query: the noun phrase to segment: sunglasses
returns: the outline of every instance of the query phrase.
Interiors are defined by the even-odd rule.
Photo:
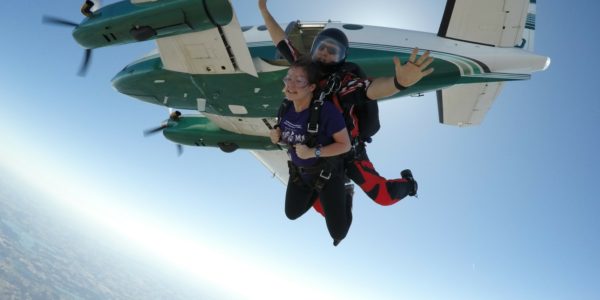
[[[339,49],[337,46],[333,46],[325,44],[320,44],[318,48],[319,51],[323,51],[325,50],[331,55],[337,55],[339,51]]]
[[[299,88],[303,88],[307,86],[308,84],[308,83],[307,79],[303,78],[291,78],[290,76],[286,76],[283,78],[283,82],[287,85],[292,85]]]

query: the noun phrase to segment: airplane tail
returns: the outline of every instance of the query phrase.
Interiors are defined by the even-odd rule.
[[[531,52],[535,51],[534,50],[535,33],[536,21],[536,0],[529,0],[529,4],[527,16],[525,22],[525,27],[523,33],[521,44],[515,46]]]

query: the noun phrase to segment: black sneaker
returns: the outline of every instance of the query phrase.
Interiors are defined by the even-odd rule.
[[[410,188],[409,189],[408,195],[410,196],[414,196],[417,194],[418,186],[417,182],[416,182],[410,169],[406,169],[401,172],[401,176],[402,178],[408,180],[411,184],[412,182],[412,187]]]

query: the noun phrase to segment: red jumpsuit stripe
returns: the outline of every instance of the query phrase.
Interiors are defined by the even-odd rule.
[[[388,180],[380,175],[375,170],[371,162],[367,160],[357,160],[352,162],[359,172],[364,181],[358,185],[364,191],[377,203],[383,206],[388,206],[396,203],[406,195],[401,198],[394,198],[388,187],[392,187],[396,184],[404,184],[408,182],[408,180],[400,178],[401,179],[394,179]]]

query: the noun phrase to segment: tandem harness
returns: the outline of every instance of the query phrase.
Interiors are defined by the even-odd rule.
[[[313,166],[309,167],[300,167],[295,165],[292,161],[288,161],[290,179],[293,184],[302,185],[306,185],[312,188],[318,192],[322,190],[329,179],[333,176],[333,172],[339,171],[339,167],[338,167],[333,163],[341,160],[336,157],[331,157],[329,158],[320,158],[317,164]],[[314,177],[310,183],[305,182],[302,178],[302,176],[307,174],[314,175]]]
[[[322,190],[326,183],[331,177],[333,172],[341,170],[340,164],[341,160],[340,156],[335,157],[319,158],[316,165],[308,167],[300,167],[295,165],[292,161],[288,161],[288,165],[290,174],[290,178],[293,183],[299,185],[306,184],[302,179],[302,174],[307,174],[316,175],[312,183],[307,185],[319,192]],[[307,127],[307,131],[308,135],[305,144],[309,147],[314,147],[318,145],[317,137],[319,130],[319,121],[325,98],[339,89],[341,83],[338,76],[330,76],[326,89],[321,92],[319,98],[312,100],[309,109],[309,115]],[[279,109],[277,121],[275,128],[279,127],[283,116],[291,106],[290,101],[284,99]]]
[[[337,108],[341,110],[351,139],[352,150],[344,156],[346,161],[362,160],[368,159],[366,154],[365,143],[370,143],[374,135],[379,131],[380,127],[378,101],[369,100],[366,95],[365,80],[366,76],[362,70],[354,63],[345,63],[343,67],[336,72],[329,75],[324,91],[321,95],[320,99],[327,100],[335,104]]]
[[[369,143],[372,141],[372,137],[377,133],[380,128],[378,102],[369,99],[366,94],[366,90],[371,82],[357,64],[347,62],[336,72],[329,75],[326,84],[323,88],[324,94],[322,99],[330,101],[339,109],[341,110],[350,136],[353,147],[358,144]]]

